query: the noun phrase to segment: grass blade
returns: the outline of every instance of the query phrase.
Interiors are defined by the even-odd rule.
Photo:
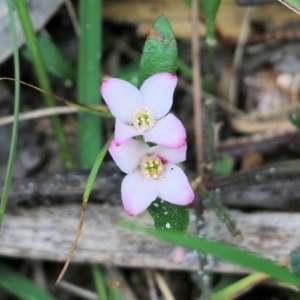
[[[18,297],[18,299],[25,300],[41,299],[42,300],[56,300],[56,299],[38,286],[34,283],[25,277],[16,272],[1,262],[0,263],[0,286],[12,294]],[[11,0],[6,0],[9,1]]]
[[[299,288],[300,286],[300,277],[292,273],[287,269],[281,266],[280,266],[268,259],[263,258],[248,251],[220,242],[189,235],[183,235],[182,233],[176,232],[156,230],[148,227],[142,226],[126,221],[122,221],[121,226],[134,231],[144,233],[177,245],[183,246],[187,248],[196,250],[200,252],[208,253],[219,258],[242,266],[248,269],[267,274],[271,277],[280,281],[292,284]]]
[[[104,279],[103,273],[100,267],[96,265],[92,265],[92,268],[93,276],[97,291],[98,291],[99,299],[104,300],[108,300],[108,296],[107,294],[105,278]]]
[[[0,229],[1,229],[5,211],[8,199],[11,182],[12,178],[16,152],[17,143],[18,135],[19,117],[20,95],[20,83],[17,81],[15,81],[15,88],[14,111],[14,121],[12,131],[12,137],[11,141],[9,157],[7,171],[4,185],[3,192],[0,204]],[[12,40],[14,56],[14,70],[15,77],[18,81],[20,77],[19,66],[19,58],[18,51],[17,38],[14,18],[12,4],[10,0],[6,0],[8,8],[10,22],[10,26],[12,34]]]
[[[37,79],[41,88],[46,91],[52,93],[50,84],[45,68],[40,49],[38,44],[36,38],[31,20],[27,6],[24,0],[16,0],[15,3],[17,9],[24,33],[27,43],[29,49],[32,57],[34,68],[36,72]],[[52,125],[54,130],[60,147],[62,158],[63,163],[65,168],[69,170],[73,168],[73,162],[71,154],[68,143],[61,124],[60,120],[56,115],[51,118]],[[47,107],[54,107],[55,103],[54,99],[50,96],[44,93],[44,100]]]

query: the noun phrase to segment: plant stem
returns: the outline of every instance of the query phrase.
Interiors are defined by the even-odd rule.
[[[34,67],[36,72],[37,79],[41,88],[46,91],[52,93],[50,83],[46,71],[40,50],[38,45],[29,13],[25,0],[16,0],[15,3],[17,9],[29,50],[30,50]],[[68,143],[61,124],[60,119],[56,116],[52,116],[51,121],[60,149],[64,166],[68,170],[73,169],[73,162],[71,154]],[[51,96],[43,94],[44,100],[47,107],[52,107],[56,106],[54,99]]]
[[[20,85],[19,81],[20,75],[18,48],[17,42],[17,38],[14,18],[12,4],[10,0],[5,0],[8,8],[10,22],[10,26],[12,34],[12,39],[14,58],[14,74],[16,79],[15,84],[14,114],[14,121],[12,131],[12,136],[8,164],[2,196],[0,204],[0,229],[1,229],[5,211],[8,199],[11,182],[13,174],[13,170],[15,161],[16,152],[18,135],[18,129],[19,123],[18,119],[19,115],[20,97]]]
[[[99,64],[101,53],[101,16],[102,2],[98,0],[80,0],[80,27],[79,50],[78,92],[78,101],[84,104],[93,105],[100,105],[100,94],[99,90],[100,80],[100,64]],[[91,168],[98,154],[103,143],[101,128],[101,119],[97,116],[93,116],[83,112],[79,112],[78,135],[79,158],[81,168]]]

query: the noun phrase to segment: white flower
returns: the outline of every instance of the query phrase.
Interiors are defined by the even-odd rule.
[[[158,197],[173,204],[182,205],[187,205],[194,201],[194,193],[184,172],[175,164],[186,160],[186,143],[177,148],[169,148],[162,146],[149,147],[147,143],[130,139],[121,144],[114,140],[109,144],[109,151],[114,160],[121,170],[127,174],[122,183],[121,192],[124,209],[131,215],[136,215],[148,208],[151,203]]]
[[[111,78],[104,81],[101,86],[102,95],[111,112],[116,117],[115,136],[116,142],[120,144],[129,139],[136,136],[142,135],[145,141],[172,148],[180,147],[185,143],[186,137],[186,131],[180,120],[172,114],[167,114],[171,108],[173,101],[173,95],[177,82],[177,77],[167,72],[156,74],[148,78],[143,84],[139,90],[131,84],[121,79]]]

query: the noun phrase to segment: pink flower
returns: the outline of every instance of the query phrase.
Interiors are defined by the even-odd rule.
[[[120,169],[127,174],[122,183],[121,192],[124,209],[131,215],[136,215],[143,211],[158,197],[173,204],[182,205],[189,205],[194,199],[194,193],[184,172],[175,164],[186,160],[186,143],[180,147],[176,148],[169,148],[162,146],[149,147],[147,143],[130,139],[121,144],[114,140],[109,144],[109,152]]]
[[[180,120],[171,113],[166,115],[171,108],[173,101],[173,95],[175,87],[177,83],[177,77],[169,73],[158,73],[148,78],[143,84],[139,90],[131,84],[121,79],[111,78],[104,81],[101,86],[102,95],[111,112],[116,117],[115,136],[115,141],[120,144],[128,139],[139,135],[143,135],[145,141],[172,148],[176,148],[181,146],[185,143],[186,137],[186,132]]]

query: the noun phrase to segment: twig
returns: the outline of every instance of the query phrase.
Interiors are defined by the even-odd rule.
[[[238,75],[241,63],[243,57],[244,49],[249,34],[250,28],[250,23],[252,15],[254,11],[254,8],[248,8],[242,23],[241,29],[238,40],[234,55],[233,67],[232,76],[230,80],[229,86],[228,99],[229,104],[236,106],[237,89],[238,83]]]
[[[155,271],[154,272],[154,276],[157,284],[162,294],[163,294],[164,300],[175,300],[175,299],[171,291],[162,275],[159,272]]]
[[[19,114],[19,121],[22,121],[35,119],[42,118],[54,115],[65,114],[69,114],[77,112],[80,110],[74,107],[64,106],[60,106],[62,107],[57,107],[40,109],[22,113]],[[13,121],[13,115],[2,117],[0,119],[0,126],[6,125],[12,123]]]
[[[203,126],[202,115],[201,88],[200,46],[199,31],[199,23],[198,19],[199,13],[199,0],[192,0],[191,12],[192,32],[192,52],[193,74],[193,92],[194,114],[195,145],[196,151],[196,164],[198,175],[200,178],[203,174],[203,137],[202,130]],[[207,264],[207,258],[206,254],[198,252],[199,260],[199,268],[198,272],[199,280],[199,284],[201,288],[201,299],[207,300],[211,299],[210,277],[205,268]],[[196,205],[197,226],[198,236],[203,238],[204,234],[203,199],[200,198],[198,193],[195,190],[196,197],[195,201]]]
[[[74,295],[78,296],[83,299],[90,300],[97,300],[99,299],[97,294],[95,293],[82,288],[75,285],[66,281],[61,281],[56,285],[58,286],[64,290],[69,292],[73,294]]]
[[[196,163],[198,175],[201,175],[203,171],[203,147],[202,124],[202,117],[201,94],[201,86],[200,63],[200,52],[199,29],[198,15],[199,13],[199,4],[198,0],[193,0],[192,3],[191,13],[192,25],[192,52],[193,74],[193,91],[194,113],[194,124],[195,136],[196,158],[197,159]]]
[[[148,269],[145,270],[146,279],[149,290],[149,294],[150,300],[159,300],[157,293],[157,291],[155,286],[155,282],[153,276],[153,272]]]
[[[69,0],[65,0],[65,4],[67,8],[68,13],[70,17],[74,30],[75,33],[77,37],[79,36],[80,32],[80,28],[79,23],[77,18],[76,13],[71,1]]]

